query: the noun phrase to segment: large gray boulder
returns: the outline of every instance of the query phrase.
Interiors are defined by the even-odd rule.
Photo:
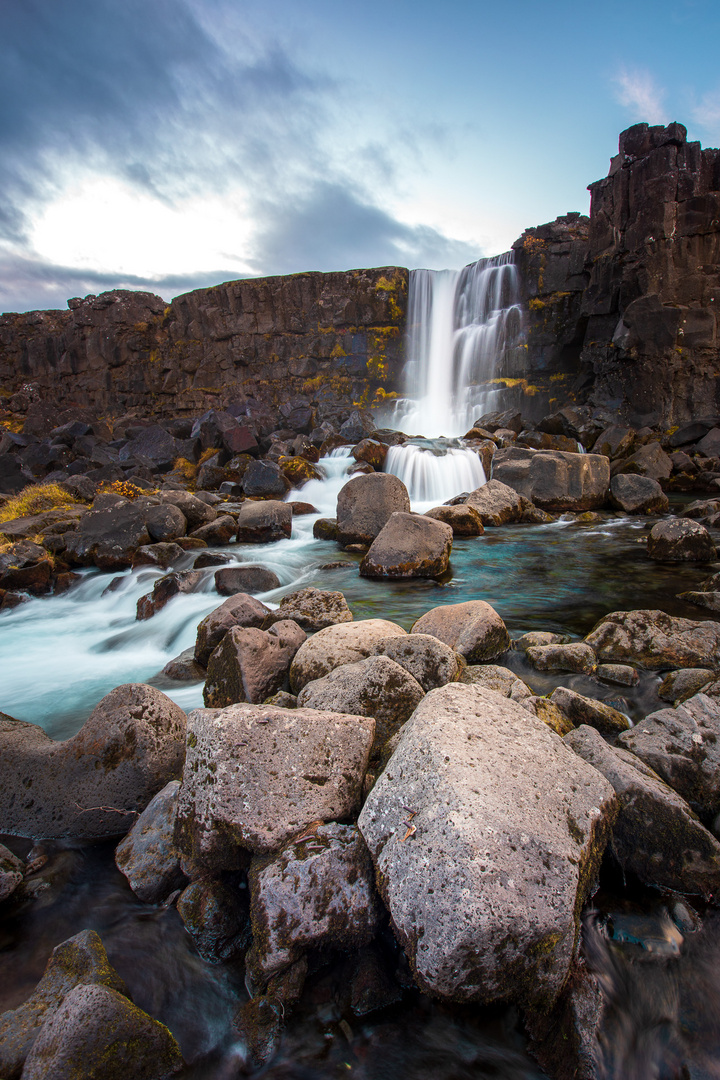
[[[519,522],[523,514],[523,501],[518,493],[511,487],[494,478],[469,494],[465,501],[465,505],[473,509],[479,516],[484,527],[493,526],[499,526],[509,523]]]
[[[552,450],[535,450],[512,447],[499,451],[494,457],[493,478],[509,486],[545,511],[585,511],[599,508],[606,503],[610,486],[610,466],[607,458],[599,454],[581,454]]]
[[[288,675],[292,659],[308,635],[292,620],[283,620],[272,625],[268,632],[252,627],[233,627],[225,636],[209,658],[203,697],[207,708],[220,708],[240,702],[261,703],[277,692],[288,687]]]
[[[240,704],[220,710],[198,709],[188,716],[188,749],[179,799],[176,840],[184,855],[212,869],[237,869],[239,847],[261,855],[278,849],[293,836],[312,822],[350,818],[359,807],[362,785],[374,736],[375,722],[369,718],[305,709],[291,709]]]
[[[461,655],[471,664],[475,664],[495,659],[510,648],[510,640],[504,622],[490,605],[480,599],[456,604],[447,604],[433,608],[418,619],[411,628],[412,634],[428,634],[436,637]]]
[[[715,545],[709,532],[700,522],[685,518],[673,518],[656,523],[648,537],[647,552],[649,558],[661,562],[714,562],[718,558]]]
[[[129,1001],[127,997],[103,985],[77,985],[67,994],[55,1015],[44,1024],[26,1060],[22,1075],[25,1080],[76,1080],[80,1077],[97,1080],[126,1080],[130,1076],[135,1080],[162,1080],[178,1073],[184,1065],[178,1044],[168,1029]]]
[[[96,984],[106,986],[122,994],[127,993],[124,982],[110,964],[100,937],[94,930],[85,930],[54,947],[41,980],[28,999],[16,1008],[0,1015],[0,1075],[8,1080],[20,1077],[25,1060],[32,1048],[44,1024],[55,1016],[67,993],[78,985]]]
[[[467,504],[459,505],[442,505],[425,512],[426,516],[444,522],[452,528],[453,536],[470,537],[481,535],[484,531],[484,527],[480,513],[471,505]]]
[[[250,910],[254,944],[245,961],[255,983],[265,984],[270,977],[298,960],[306,949],[319,947],[343,949],[359,948],[370,943],[380,926],[381,908],[375,889],[373,868],[367,847],[357,827],[331,823],[311,827],[276,856],[254,859],[249,874],[251,901]]]
[[[292,531],[292,509],[288,503],[275,500],[266,500],[257,502],[247,501],[242,504],[237,519],[237,542],[242,543],[260,543],[273,542],[290,538]]]
[[[340,665],[353,663],[374,654],[377,643],[392,637],[406,637],[406,631],[397,624],[383,619],[369,619],[330,626],[321,630],[310,638],[300,647],[293,660],[290,672],[290,682],[293,692],[297,694],[308,683],[321,678]]]
[[[197,662],[202,666],[207,667],[210,656],[220,643],[227,632],[234,627],[262,627],[266,617],[269,613],[269,609],[257,599],[247,594],[237,593],[207,615],[198,625],[194,655]]]
[[[579,912],[591,889],[618,810],[612,786],[593,768],[583,763],[544,724],[516,703],[482,687],[453,684],[429,692],[400,732],[396,750],[369,795],[357,822],[373,857],[380,890],[419,987],[431,995],[454,1001],[507,1001],[548,1010],[562,988],[579,944]]]
[[[621,748],[612,748],[593,727],[581,726],[565,736],[564,740],[577,754],[596,768],[612,785],[618,796],[620,812],[613,831],[613,853],[624,869],[649,885],[708,897],[720,891],[720,843],[697,819],[687,803],[638,757]]]
[[[424,696],[423,688],[409,672],[387,656],[380,655],[337,667],[319,680],[307,683],[298,696],[298,706],[329,711],[374,717],[376,722],[375,747],[376,752],[409,717]]]
[[[648,476],[642,476],[630,474],[618,474],[612,478],[610,485],[610,501],[612,506],[629,514],[645,514],[650,515],[667,513],[669,506],[669,502],[658,481]]]
[[[423,515],[407,513],[393,513],[371,545],[360,565],[360,576],[375,578],[438,578],[447,571],[452,547],[453,531],[450,525]]]
[[[406,487],[400,479],[391,474],[381,473],[354,476],[340,491],[337,502],[337,539],[342,546],[358,543],[370,545],[383,528],[393,513],[398,512],[410,513],[410,501]]]
[[[600,660],[610,662],[637,664],[650,669],[717,667],[720,654],[720,623],[708,621],[702,622],[670,616],[661,610],[637,610],[612,612],[600,620],[585,639]]]
[[[115,850],[115,861],[118,869],[123,873],[135,895],[144,902],[157,903],[162,901],[185,881],[180,864],[179,854],[174,843],[174,834],[177,812],[179,781],[173,780],[168,783],[151,801]]]
[[[437,638],[428,634],[413,633],[377,640],[373,647],[373,655],[382,655],[390,658],[412,675],[426,692],[441,685],[458,680],[465,666],[463,657]]]
[[[632,752],[659,775],[665,782],[682,796],[703,820],[710,821],[720,810],[720,703],[700,692],[674,709],[662,709],[648,715],[634,727],[618,737],[618,745]]]
[[[92,838],[125,834],[156,793],[181,773],[185,750],[186,714],[167,696],[149,685],[125,684],[104,697],[75,736],[59,743],[49,737],[39,726],[0,716],[0,754],[4,776],[0,788],[0,833],[37,838]]]
[[[65,533],[66,547],[64,558],[73,565],[93,565],[106,570],[124,569],[130,566],[137,548],[152,544],[152,539],[146,525],[146,519],[150,507],[146,499],[140,499],[135,502],[121,503],[109,508],[86,513],[80,520],[76,531]]]

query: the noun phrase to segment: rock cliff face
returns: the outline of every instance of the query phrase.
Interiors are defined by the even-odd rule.
[[[0,319],[0,385],[5,404],[22,413],[33,398],[112,413],[135,409],[158,416],[191,414],[251,398],[276,407],[297,397],[340,406],[368,405],[396,382],[402,362],[402,336],[406,312],[408,272],[397,267],[336,273],[310,273],[233,282],[179,296],[170,305],[151,293],[120,291],[69,301],[70,310],[3,315]]]

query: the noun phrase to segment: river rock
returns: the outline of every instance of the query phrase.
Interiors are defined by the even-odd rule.
[[[720,591],[688,591],[677,594],[678,598],[694,605],[716,613],[720,613]]]
[[[237,532],[237,523],[234,517],[229,514],[224,514],[216,517],[210,522],[200,526],[191,532],[191,537],[212,546],[221,546],[229,544]]]
[[[560,708],[552,701],[546,697],[534,695],[527,698],[523,698],[519,702],[522,706],[534,715],[559,736],[562,737],[572,730],[574,726],[572,722]]]
[[[595,670],[596,664],[596,657],[591,647],[583,643],[558,644],[552,644],[528,647],[525,651],[528,660],[537,671],[565,671],[589,674]]]
[[[636,433],[632,428],[617,426],[611,426],[603,431],[597,438],[592,447],[593,453],[602,454],[612,459],[623,459],[631,452],[635,439]]]
[[[657,690],[658,698],[676,705],[688,698],[693,696],[714,679],[714,672],[705,668],[688,668],[670,672],[665,676]]]
[[[190,646],[176,657],[169,661],[162,670],[162,675],[172,680],[189,682],[205,680],[206,669],[197,663],[194,658],[194,646]]]
[[[564,687],[557,687],[550,696],[550,700],[562,711],[575,726],[585,724],[597,729],[602,735],[613,736],[620,732],[626,731],[630,726],[630,722],[627,717],[617,710],[595,699],[586,697]]]
[[[425,694],[417,680],[406,670],[384,654],[337,667],[320,679],[306,684],[298,696],[298,706],[335,712],[374,717],[376,725],[374,750],[378,751],[384,744],[409,717]]]
[[[20,1076],[24,1062],[32,1048],[44,1023],[55,1016],[66,994],[77,985],[97,984],[106,986],[122,994],[127,993],[124,982],[110,964],[100,937],[94,930],[84,930],[54,948],[42,977],[30,997],[18,1007],[0,1015],[0,1074],[7,1080],[15,1080]]]
[[[179,776],[183,764],[186,721],[185,713],[160,690],[141,684],[125,684],[102,698],[76,736],[56,743],[37,725],[0,716],[0,753],[3,763],[3,782],[0,786],[0,833],[37,838],[90,838],[125,834],[156,793],[170,780]]]
[[[183,514],[187,522],[188,530],[194,530],[205,524],[214,520],[218,515],[215,509],[196,496],[189,492],[172,490],[162,490],[159,496],[162,503],[176,506]]]
[[[618,473],[635,474],[651,478],[657,481],[670,478],[672,471],[672,461],[662,448],[659,442],[653,441],[639,447],[633,454],[613,466],[613,475]]]
[[[623,868],[648,885],[708,897],[720,891],[720,845],[713,835],[701,825],[686,802],[636,756],[623,749],[610,747],[598,732],[591,727],[581,726],[565,736],[565,743],[606,777],[618,795],[620,812],[613,831],[613,853]]]
[[[523,502],[519,494],[512,488],[496,479],[492,479],[468,495],[463,503],[474,509],[479,516],[484,527],[497,526],[520,521],[523,513]]]
[[[529,647],[539,646],[565,644],[569,644],[569,639],[566,635],[562,635],[549,632],[535,631],[529,631],[513,641],[512,646],[516,651],[526,652]]]
[[[674,518],[658,522],[651,531],[648,539],[647,554],[653,560],[663,562],[713,562],[718,558],[714,542],[706,528],[698,522],[691,519]]]
[[[54,1016],[45,1022],[26,1060],[22,1075],[25,1080],[76,1080],[81,1077],[115,1080],[163,1080],[179,1072],[183,1066],[183,1059],[177,1043],[168,1029],[129,1001],[127,997],[103,985],[78,985],[68,992]]]
[[[479,599],[456,604],[448,604],[433,608],[418,619],[411,628],[412,633],[431,634],[459,653],[471,664],[492,660],[503,654],[510,646],[509,636],[503,620],[489,604]]]
[[[186,535],[187,529],[187,521],[178,506],[168,503],[150,507],[145,516],[145,524],[152,541],[156,543],[161,542],[171,542]]]
[[[669,502],[659,483],[650,477],[628,474],[618,474],[613,477],[610,484],[610,502],[612,506],[629,514],[639,514],[658,515],[667,513],[669,506]]]
[[[0,903],[8,898],[22,881],[24,876],[24,865],[5,845],[0,844]]]
[[[618,737],[618,745],[636,755],[687,801],[703,820],[710,821],[720,809],[720,703],[699,692],[674,709],[662,709],[648,715],[633,728]]]
[[[237,868],[237,847],[262,855],[277,850],[299,831],[318,820],[329,821],[351,817],[360,805],[362,785],[374,736],[375,722],[369,718],[299,708],[289,709],[241,704],[218,710],[198,709],[188,717],[188,749],[179,800],[176,842],[184,854],[211,868]]]
[[[277,609],[266,616],[264,627],[266,628],[273,623],[285,619],[291,619],[307,631],[316,631],[333,625],[353,621],[353,614],[341,592],[321,590],[311,586],[283,596]]]
[[[407,489],[399,478],[391,474],[372,473],[365,475],[358,475],[346,483],[339,493],[337,503],[337,537],[340,544],[344,546],[357,543],[367,545],[372,543],[395,512],[409,513],[411,508]]]
[[[380,618],[335,625],[322,629],[302,645],[294,657],[290,672],[290,682],[293,692],[299,693],[306,684],[321,678],[340,665],[354,663],[373,654],[377,644],[391,637],[406,637],[406,630],[394,623]]]
[[[174,833],[177,810],[179,781],[173,779],[150,802],[115,851],[115,864],[127,879],[132,890],[139,899],[147,903],[160,903],[174,890],[182,885],[185,879],[180,866],[179,855],[174,843]]]
[[[240,593],[231,597],[207,615],[198,626],[195,647],[195,659],[202,667],[206,668],[211,654],[217,647],[227,632],[235,626],[248,627],[261,627],[269,611],[267,607],[258,600],[248,594]]]
[[[169,601],[177,595],[197,592],[204,576],[200,571],[192,570],[185,570],[171,573],[160,578],[155,582],[151,593],[145,595],[138,599],[136,610],[136,618],[141,621],[149,619],[166,606]]]
[[[465,666],[464,659],[451,648],[432,635],[411,633],[407,635],[378,640],[373,647],[373,655],[388,657],[409,672],[426,692],[441,685],[458,680]]]
[[[225,567],[215,572],[214,579],[217,592],[225,596],[231,596],[241,592],[246,593],[260,593],[270,591],[280,587],[280,580],[274,572],[259,565],[242,565]]]
[[[649,669],[707,667],[715,667],[720,651],[720,623],[708,621],[702,622],[673,617],[660,610],[615,611],[602,618],[585,638],[600,660],[606,662],[633,663]]]
[[[249,497],[257,497],[271,499],[283,499],[292,485],[275,462],[264,460],[251,461],[243,476],[242,483],[245,495]]]
[[[328,541],[336,541],[338,537],[337,519],[333,518],[318,518],[313,524],[313,538]]]
[[[391,516],[371,545],[360,565],[360,576],[375,578],[395,578],[438,577],[447,571],[452,544],[453,532],[449,525],[426,516],[407,513],[396,513]]]
[[[183,548],[178,544],[173,542],[163,542],[140,547],[135,553],[132,560],[132,568],[146,565],[156,567],[160,569],[168,569],[185,555]]]
[[[483,687],[452,684],[430,692],[400,732],[396,751],[369,795],[358,822],[373,858],[380,890],[419,987],[430,995],[453,1001],[508,1001],[549,1009],[562,988],[577,948],[579,912],[592,887],[617,812],[616,797],[609,783],[591,766],[578,767],[578,760],[549,729],[520,706]]]
[[[425,512],[426,516],[444,522],[452,528],[453,536],[472,537],[480,535],[484,532],[484,528],[481,515],[473,506],[465,504],[452,506],[439,506]]]
[[[199,954],[208,962],[215,963],[232,960],[238,957],[247,949],[250,939],[250,933],[247,891],[225,882],[220,878],[203,878],[192,882],[186,887],[178,898],[176,908]]]
[[[102,569],[122,569],[130,566],[135,552],[141,547],[151,543],[152,539],[146,526],[147,505],[143,503],[127,502],[106,509],[89,511],[80,520],[76,531],[66,533],[66,560],[73,565],[95,565]]]
[[[498,665],[486,664],[488,665],[470,665],[465,668],[460,678],[460,682],[470,685],[477,685],[493,691],[520,703],[524,703],[533,696],[532,691],[516,674],[509,669]]]
[[[267,632],[255,627],[233,627],[227,632],[209,658],[203,698],[206,707],[218,709],[240,702],[260,704],[273,694],[288,687],[288,675],[292,659],[308,635],[292,620],[284,620],[273,624]]]
[[[265,543],[290,538],[292,531],[292,509],[286,502],[267,500],[260,502],[246,502],[242,504],[237,521],[237,540],[241,543]]]
[[[12,545],[4,550],[0,555],[0,590],[23,590],[39,595],[49,591],[53,569],[53,565],[42,546],[26,540]]]
[[[548,511],[584,511],[597,509],[606,503],[610,484],[610,469],[608,459],[602,455],[572,453],[553,450],[531,450],[514,446],[497,452],[493,466],[493,475],[496,480],[507,485],[541,509]]]
[[[356,949],[370,943],[380,927],[381,909],[375,888],[372,862],[364,840],[357,827],[330,823],[311,826],[277,855],[254,860],[249,873],[251,897],[251,918],[254,944],[246,960],[254,983],[265,984],[271,976],[298,960],[305,950],[312,948]]]
[[[597,667],[596,672],[597,677],[603,681],[616,685],[626,686],[628,687],[637,685],[639,681],[639,676],[637,671],[632,667],[628,665],[616,664],[602,664]]]

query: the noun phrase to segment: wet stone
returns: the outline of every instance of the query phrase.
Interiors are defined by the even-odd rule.
[[[115,863],[128,881],[133,892],[146,903],[160,903],[185,881],[180,865],[179,856],[174,844],[174,833],[177,810],[179,781],[171,781],[153,798],[115,851]]]

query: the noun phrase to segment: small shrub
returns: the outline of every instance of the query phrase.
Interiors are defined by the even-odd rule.
[[[16,518],[40,513],[51,510],[75,505],[76,501],[69,493],[58,484],[53,483],[28,486],[0,507],[0,522],[8,521]]]
[[[104,494],[109,493],[118,495],[131,500],[150,493],[148,490],[141,488],[129,481],[121,481],[118,480],[110,482],[105,481],[98,487],[98,494]]]

